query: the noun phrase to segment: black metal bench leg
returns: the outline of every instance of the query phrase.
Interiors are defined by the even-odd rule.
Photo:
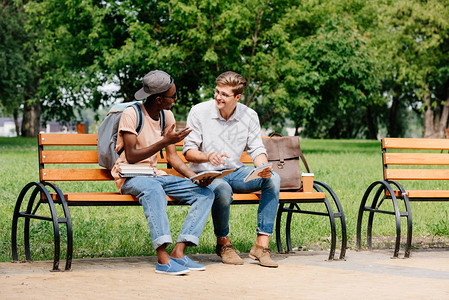
[[[31,261],[30,243],[29,239],[30,223],[30,218],[26,217],[24,223],[24,240],[25,254],[27,261]],[[35,188],[32,193],[29,200],[26,211],[26,214],[31,215],[34,202],[39,191],[39,188]]]
[[[396,225],[396,237],[394,253],[393,257],[396,258],[397,258],[399,253],[400,247],[401,232],[401,228],[400,213],[397,200],[394,194],[392,194],[392,198],[395,215]]]
[[[66,200],[62,192],[55,184],[46,182],[43,184],[50,187],[55,191],[62,206],[65,218],[61,219],[58,219],[58,223],[64,223],[66,224],[67,234],[67,247],[65,271],[67,271],[71,270],[72,257],[73,253],[73,234],[71,222],[71,218],[68,205]]]
[[[407,196],[404,197],[404,198],[406,210],[407,212],[406,216],[407,218],[407,240],[405,252],[404,256],[405,258],[409,258],[410,256],[412,240],[412,217],[410,204]]]
[[[276,240],[277,244],[278,252],[283,252],[282,240],[281,235],[281,223],[282,215],[283,213],[287,213],[285,228],[285,234],[286,244],[287,248],[285,253],[288,253],[292,251],[291,232],[291,228],[292,216],[294,211],[293,210],[296,204],[294,203],[290,203],[288,208],[286,209],[284,208],[284,204],[279,204],[278,213],[277,211],[276,228]]]
[[[46,221],[51,221],[53,225],[54,239],[54,258],[52,271],[59,271],[60,242],[59,237],[59,231],[58,220],[54,204],[48,191],[44,185],[38,182],[31,182],[24,187],[18,197],[15,208],[12,227],[12,238],[11,243],[13,260],[18,261],[17,244],[17,227],[18,219],[22,217],[25,218],[24,233],[25,256],[27,260],[31,260],[31,255],[29,239],[30,219],[38,219]],[[50,209],[51,217],[41,216],[35,214],[37,210],[42,202],[42,199],[46,200]],[[25,196],[31,189],[33,189],[25,213],[19,212]],[[33,211],[32,210],[35,200],[38,195],[42,198],[41,199],[37,204]]]
[[[361,251],[361,235],[363,216],[365,211],[369,211],[369,218],[367,228],[367,245],[369,249],[372,249],[372,228],[374,213],[376,211],[372,211],[376,208],[379,197],[383,190],[389,190],[393,193],[392,189],[386,181],[376,181],[371,184],[366,190],[362,198],[358,213],[357,226],[356,231],[357,249]],[[367,201],[372,191],[377,185],[381,186],[377,189],[370,208],[366,208]]]
[[[356,232],[356,240],[357,248],[360,252],[361,248],[361,230],[365,208],[366,202],[371,191],[375,183],[373,183],[365,192],[362,198],[358,213],[357,223]]]
[[[17,236],[17,230],[18,220],[20,216],[21,218],[20,211],[21,205],[23,201],[24,197],[29,190],[30,188],[35,187],[36,183],[30,183],[24,187],[21,191],[16,201],[13,217],[12,223],[11,240],[11,245],[12,255],[13,261],[18,261]],[[36,193],[34,193],[34,198],[36,195]]]
[[[339,259],[344,259],[345,257],[347,245],[347,230],[345,216],[342,205],[341,204],[339,200],[339,199],[335,193],[328,185],[323,182],[319,181],[314,181],[314,185],[317,185],[322,187],[328,192],[337,208],[338,212],[333,214],[334,218],[338,218],[340,219],[341,229],[342,238],[341,245],[341,249]]]
[[[290,203],[289,208],[287,213],[286,226],[285,231],[286,235],[287,251],[288,252],[292,252],[293,250],[291,239],[291,223],[293,214],[293,210],[295,206],[295,204],[294,203]]]
[[[381,195],[381,193],[385,191],[385,187],[384,186],[380,186],[377,190],[373,199],[371,206],[372,211],[369,212],[368,222],[367,227],[367,245],[369,250],[372,250],[372,232],[374,217],[374,210],[377,206],[379,198]]]
[[[284,207],[284,205],[283,203],[279,203],[276,219],[276,230],[275,228],[276,235],[276,239],[277,249],[279,253],[283,253],[283,249],[281,235],[281,227],[282,215]]]
[[[335,219],[334,217],[332,208],[327,198],[326,197],[325,202],[324,202],[329,214],[329,218],[331,229],[331,247],[328,260],[333,260],[335,255],[336,245],[336,230]]]

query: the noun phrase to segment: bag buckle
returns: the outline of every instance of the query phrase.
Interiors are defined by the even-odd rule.
[[[279,162],[278,164],[278,168],[281,169],[283,169],[285,164],[284,162]]]

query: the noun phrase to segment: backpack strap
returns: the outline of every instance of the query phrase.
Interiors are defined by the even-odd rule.
[[[143,127],[144,117],[142,107],[140,103],[138,102],[136,102],[131,105],[135,111],[136,113],[136,129],[137,135],[139,135]],[[123,151],[124,151],[124,147],[118,150],[117,154],[120,156]]]
[[[165,113],[163,109],[161,110],[159,115],[160,115],[161,137],[164,133],[165,127]],[[161,158],[164,158],[163,152],[161,148],[160,153]]]
[[[165,127],[165,114],[164,110],[161,110],[160,112],[160,116],[161,132],[161,137],[164,133]]]
[[[132,106],[136,112],[137,119],[136,122],[136,131],[138,135],[139,135],[143,127],[143,123],[144,117],[141,104],[139,102],[135,102],[137,103],[132,104]]]

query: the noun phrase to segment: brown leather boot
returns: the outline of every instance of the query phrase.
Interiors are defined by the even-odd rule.
[[[254,245],[250,251],[249,256],[251,258],[255,260],[258,260],[262,266],[275,268],[278,267],[278,264],[272,260],[270,252],[272,251],[268,248],[265,248],[261,246],[254,244]]]
[[[241,265],[243,264],[243,261],[236,252],[232,244],[228,245],[221,245],[217,244],[216,247],[216,254],[222,258],[222,262],[226,264]]]

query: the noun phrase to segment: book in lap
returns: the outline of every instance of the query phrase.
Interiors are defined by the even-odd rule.
[[[191,180],[201,180],[207,178],[212,178],[214,179],[223,177],[235,171],[237,169],[233,168],[235,169],[221,170],[215,170],[203,171],[199,173],[194,176],[190,177]]]
[[[139,163],[133,164],[123,163],[119,163],[118,168],[119,174],[121,177],[125,177],[146,176],[154,176],[155,172],[153,167],[152,167],[147,163]]]
[[[263,170],[271,167],[272,165],[272,163],[268,163],[268,164],[263,165],[253,169],[244,179],[244,182],[247,182],[256,179],[261,178],[258,174],[263,171]]]

